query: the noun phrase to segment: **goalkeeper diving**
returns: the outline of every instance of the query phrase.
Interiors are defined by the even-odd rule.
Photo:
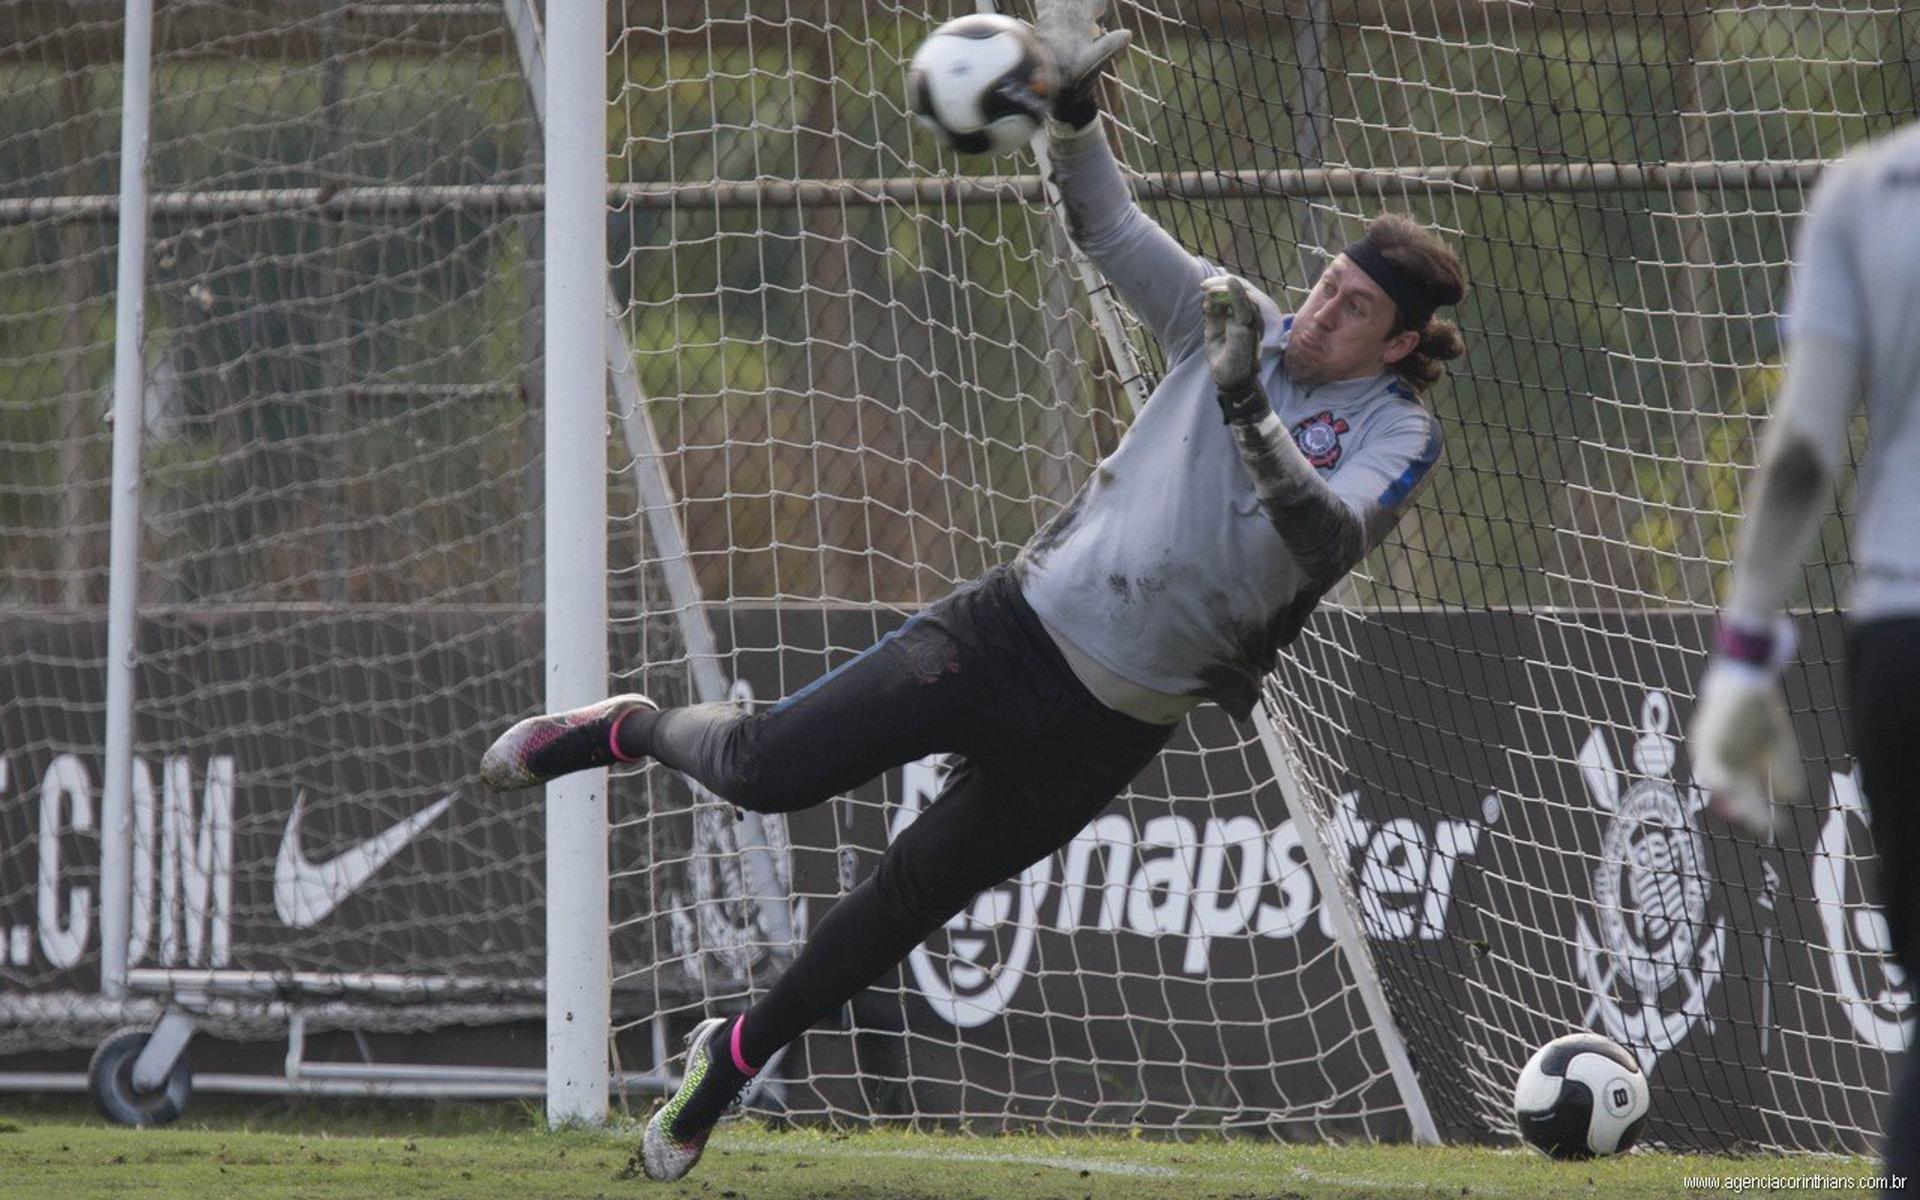
[[[492,788],[530,787],[569,772],[654,759],[745,810],[790,813],[854,789],[890,768],[940,752],[955,756],[940,797],[895,839],[874,872],[820,918],[791,965],[743,1015],[708,1018],[693,1030],[680,1088],[647,1124],[641,1158],[651,1179],[678,1180],[696,1163],[717,1121],[771,1056],[893,969],[983,889],[999,885],[1067,844],[1158,755],[1189,710],[1209,700],[1245,721],[1280,651],[1294,640],[1323,596],[1387,536],[1431,477],[1442,451],[1441,427],[1421,399],[1464,348],[1457,328],[1435,312],[1462,299],[1467,282],[1458,258],[1439,237],[1402,216],[1381,216],[1328,264],[1297,312],[1285,314],[1272,299],[1183,248],[1134,203],[1105,135],[1096,97],[1103,69],[1128,43],[1123,31],[1098,36],[1090,21],[1047,23],[1040,28],[1059,69],[1059,86],[1035,109],[1050,117],[1052,165],[1071,237],[1163,347],[1167,371],[1125,436],[1069,505],[1006,564],[962,586],[844,665],[757,715],[720,703],[662,710],[638,694],[519,722],[488,749],[480,774]]]

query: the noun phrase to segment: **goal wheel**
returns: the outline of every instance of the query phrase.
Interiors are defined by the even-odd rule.
[[[151,1091],[138,1090],[133,1079],[133,1066],[149,1039],[150,1031],[141,1027],[115,1031],[100,1045],[91,1058],[88,1071],[89,1092],[100,1111],[117,1124],[140,1127],[168,1124],[178,1118],[184,1109],[191,1090],[191,1072],[184,1054],[174,1065],[161,1086]]]

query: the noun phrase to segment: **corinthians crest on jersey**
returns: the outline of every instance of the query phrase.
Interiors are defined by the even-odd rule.
[[[1606,730],[1594,729],[1578,753],[1578,766],[1592,804],[1606,816],[1597,862],[1591,873],[1592,927],[1583,914],[1577,921],[1577,956],[1589,999],[1586,1021],[1632,1050],[1649,1074],[1662,1053],[1676,1046],[1698,1023],[1708,1023],[1707,994],[1719,980],[1728,936],[1724,918],[1709,919],[1710,881],[1699,818],[1706,797],[1697,787],[1677,785],[1671,776],[1677,755],[1670,698],[1663,692],[1651,691],[1642,700],[1638,735],[1630,749],[1631,772],[1617,768]]]
[[[1292,436],[1309,463],[1316,468],[1324,469],[1337,466],[1342,454],[1341,436],[1351,429],[1347,420],[1335,417],[1332,412],[1324,410],[1295,424],[1292,429]]]

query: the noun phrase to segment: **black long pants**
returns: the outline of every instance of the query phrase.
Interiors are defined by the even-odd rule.
[[[1862,623],[1851,630],[1849,640],[1850,721],[1880,867],[1880,882],[1895,960],[1910,980],[1920,981],[1920,865],[1920,799],[1912,790],[1920,776],[1914,732],[1920,728],[1920,618],[1895,618]],[[1888,1173],[1908,1176],[1908,1190],[1920,1188],[1920,1053],[1909,1047],[1894,1092],[1882,1137]]]
[[[896,838],[873,874],[820,918],[796,960],[744,1019],[741,1052],[757,1065],[874,982],[986,888],[999,884],[1068,843],[1156,756],[1176,728],[1139,722],[1102,705],[1080,684],[1004,567],[924,610],[867,651],[761,714],[746,715],[726,704],[665,710],[652,726],[650,753],[743,809],[790,813],[849,790],[895,766],[943,751],[961,756],[937,800]]]

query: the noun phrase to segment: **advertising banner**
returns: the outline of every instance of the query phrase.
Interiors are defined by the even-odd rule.
[[[1912,989],[1885,957],[1867,805],[1845,748],[1836,676],[1823,666],[1791,670],[1788,689],[1815,787],[1773,846],[1734,837],[1704,812],[1682,738],[1706,626],[1696,614],[1380,613],[1320,616],[1285,668],[1289,757],[1348,881],[1385,989],[1443,1133],[1472,1138],[1499,1126],[1510,1076],[1538,1041],[1581,1027],[1608,1034],[1636,1053],[1655,1088],[1651,1138],[1702,1147],[1757,1142],[1859,1150],[1912,1022]],[[1254,731],[1207,707],[1120,800],[1061,852],[978,898],[852,1010],[864,1038],[810,1037],[817,1098],[846,1107],[1104,1124],[1257,1126],[1274,1110],[1389,1113],[1398,1102],[1291,817]],[[470,774],[491,735],[538,706],[537,621],[521,614],[253,615],[146,622],[142,654],[194,670],[141,672],[135,745],[132,963],[256,972],[377,972],[501,980],[503,996],[543,970],[540,792],[492,796]],[[744,996],[770,981],[808,927],[938,795],[947,762],[908,762],[864,787],[768,825],[773,842],[744,863],[726,807],[685,804],[642,822],[615,785],[615,960],[637,1005]],[[6,1050],[59,1039],[49,998],[97,993],[104,680],[102,622],[11,617],[0,628],[0,1006],[12,1014]],[[852,655],[898,621],[869,611],[740,607],[720,622],[739,697],[779,698]],[[796,897],[778,922],[739,900],[742,870],[780,880]],[[832,1079],[853,1067],[898,1085],[885,1096]],[[1837,618],[1805,622],[1808,645],[1841,645]]]

